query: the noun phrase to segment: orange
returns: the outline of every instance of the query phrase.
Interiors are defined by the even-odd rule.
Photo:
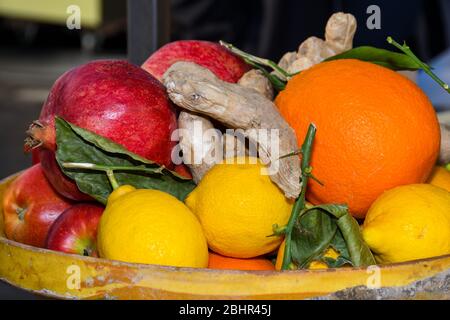
[[[450,192],[450,171],[443,167],[439,166],[435,167],[427,182],[435,186],[440,187]]]
[[[261,271],[266,270],[275,270],[275,266],[271,262],[270,260],[262,258],[244,259],[239,259],[226,257],[215,253],[209,252],[209,264],[208,268],[212,269],[233,270]]]
[[[292,78],[276,99],[276,103],[282,115],[296,132],[299,144],[303,141],[309,125],[313,122],[318,128],[311,162],[314,175],[324,183],[323,187],[312,180],[308,190],[307,199],[314,204],[325,203],[336,203],[347,204],[355,217],[363,218],[371,204],[385,191],[401,185],[423,183],[428,177],[436,161],[440,146],[440,131],[436,114],[428,98],[418,86],[398,73],[371,63],[350,59],[320,63]]]

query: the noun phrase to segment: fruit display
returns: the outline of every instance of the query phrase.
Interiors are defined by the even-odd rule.
[[[312,37],[304,41],[296,52],[287,52],[278,63],[249,54],[225,42],[177,41],[166,45],[150,56],[141,68],[120,60],[94,61],[67,71],[53,85],[39,117],[29,128],[24,148],[32,153],[35,165],[21,173],[3,193],[0,229],[9,240],[37,248],[52,261],[81,261],[85,290],[93,290],[91,283],[126,296],[135,284],[138,291],[150,283],[155,286],[150,293],[172,298],[163,286],[172,280],[180,298],[190,285],[195,293],[199,286],[190,284],[205,269],[212,280],[203,282],[204,286],[222,298],[232,296],[231,287],[223,286],[223,293],[214,292],[214,279],[245,289],[246,278],[231,278],[236,270],[247,276],[264,275],[276,290],[298,283],[294,277],[324,277],[315,282],[302,281],[311,293],[331,292],[343,289],[337,284],[314,289],[307,285],[336,277],[342,277],[342,286],[352,281],[365,282],[365,269],[375,266],[389,270],[393,264],[406,262],[429,266],[420,259],[436,259],[450,255],[450,174],[449,141],[444,139],[445,126],[440,124],[431,102],[417,85],[397,71],[422,69],[449,93],[448,87],[408,47],[388,38],[395,52],[368,46],[353,48],[357,20],[350,14],[336,13],[327,22],[324,39]],[[401,274],[398,283],[388,276],[385,284],[406,286],[413,277]],[[97,277],[91,276],[92,271],[114,273],[120,284],[110,284],[103,274]],[[165,269],[174,273],[166,279]],[[242,298],[258,297],[254,292]],[[260,297],[272,297],[270,291]],[[352,269],[355,277],[345,273]]]

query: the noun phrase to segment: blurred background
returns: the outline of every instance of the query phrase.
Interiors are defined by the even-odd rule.
[[[299,44],[309,36],[323,37],[326,22],[333,12],[342,11],[351,13],[357,18],[358,28],[354,46],[369,45],[388,48],[385,39],[389,35],[400,41],[405,40],[420,58],[430,63],[440,77],[450,83],[450,0],[313,0],[70,0],[0,0],[0,139],[2,143],[3,155],[0,160],[0,177],[4,177],[28,166],[31,161],[30,156],[23,153],[22,145],[28,125],[39,116],[40,109],[54,81],[68,69],[94,59],[112,58],[127,59],[140,65],[153,50],[168,41],[182,39],[224,40],[254,54],[277,60],[286,52],[296,50]],[[439,86],[420,73],[416,77],[417,82],[427,93],[438,111],[450,110],[450,98]],[[381,11],[381,29],[371,30],[366,27],[366,22],[370,15],[366,9],[371,5],[378,5]],[[81,10],[81,29],[68,29],[66,22],[71,13],[68,7],[76,4]],[[0,298],[34,298],[0,283]]]

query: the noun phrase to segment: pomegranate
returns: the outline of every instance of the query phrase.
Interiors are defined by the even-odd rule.
[[[208,69],[221,79],[228,82],[235,83],[251,68],[239,57],[238,57],[225,48],[216,43],[206,41],[190,40],[183,40],[170,43],[162,47],[148,58],[141,67],[160,80],[168,68],[173,64],[179,61],[186,61],[195,63]]]
[[[171,134],[177,127],[175,110],[167,96],[163,85],[151,75],[140,68],[125,61],[117,60],[98,60],[75,68],[65,73],[55,82],[43,107],[38,121],[34,122],[29,131],[31,139],[27,139],[26,148],[34,148],[38,150],[38,155],[46,176],[53,186],[61,195],[74,200],[86,200],[86,196],[79,191],[75,183],[63,174],[55,160],[56,138],[54,119],[58,116],[80,127],[94,132],[99,135],[106,137],[121,145],[130,151],[172,169],[171,152],[175,142],[171,142]]]

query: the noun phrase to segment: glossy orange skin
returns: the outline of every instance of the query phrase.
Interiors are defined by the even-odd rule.
[[[231,270],[243,270],[254,271],[275,270],[275,266],[271,262],[270,260],[263,258],[243,259],[231,258],[227,257],[211,252],[209,254],[209,264],[208,268],[212,269]]]
[[[72,203],[58,195],[52,188],[44,175],[40,163],[23,172],[8,188],[3,199],[5,231],[6,236],[10,239],[18,242],[38,247],[44,247],[48,231],[55,220],[67,209],[73,205]],[[22,220],[18,214],[22,209],[24,213]]]
[[[312,159],[313,174],[324,183],[323,187],[312,180],[308,190],[307,199],[314,204],[325,203],[335,203],[348,204],[354,217],[363,218],[371,204],[385,191],[401,185],[423,183],[429,175],[436,161],[440,146],[440,131],[436,114],[428,98],[417,85],[395,72],[371,63],[348,59],[321,63],[292,78],[276,99],[276,104],[284,117],[296,132],[299,144],[304,140],[308,127],[312,122],[317,126],[317,135],[314,144]]]

